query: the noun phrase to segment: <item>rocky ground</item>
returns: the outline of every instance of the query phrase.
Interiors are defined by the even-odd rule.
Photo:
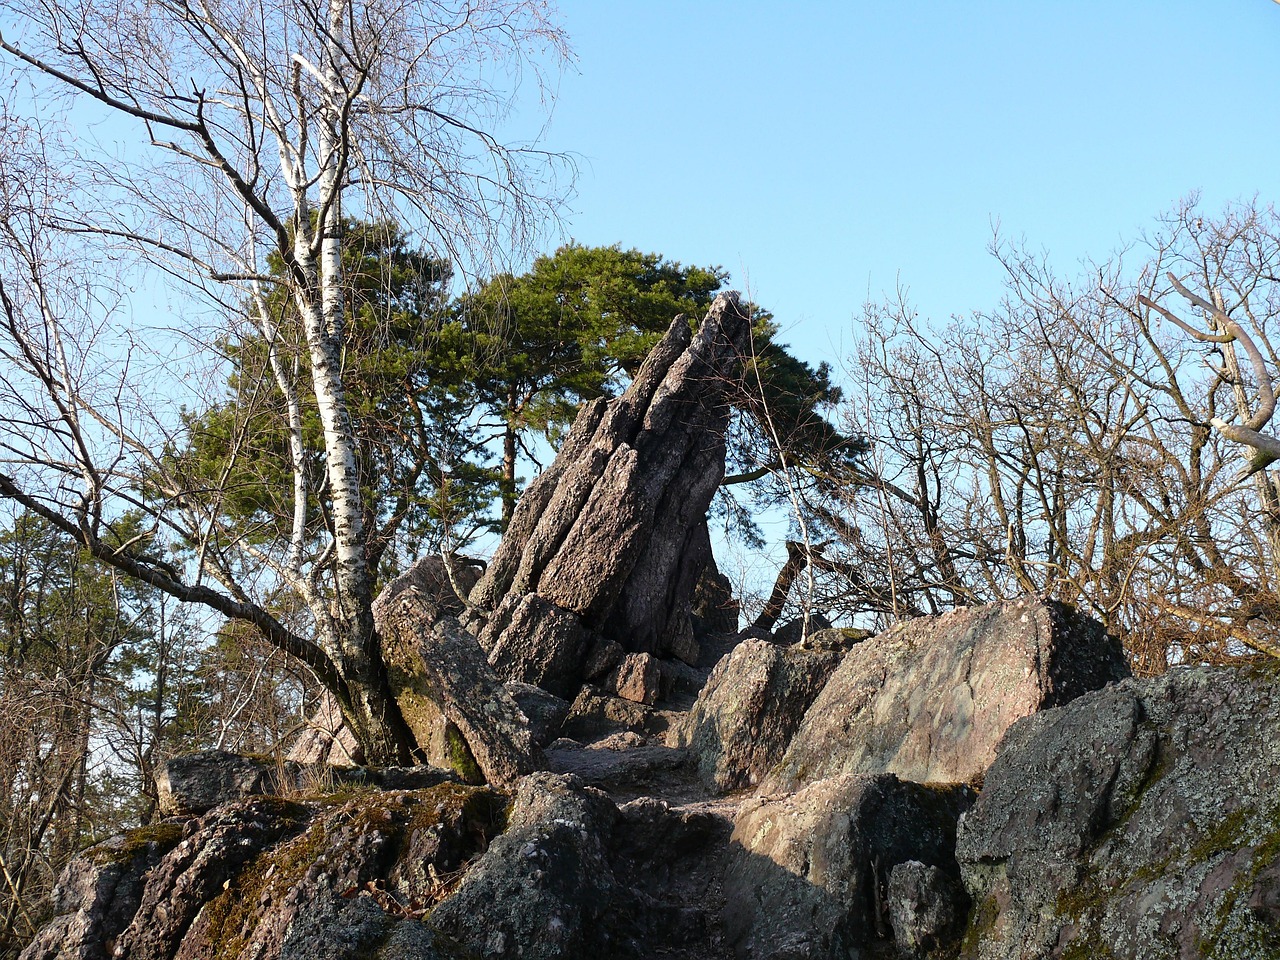
[[[213,753],[175,760],[162,780],[166,820],[87,851],[61,880],[56,916],[24,954],[24,960],[108,958],[609,957],[631,958],[1076,957],[1280,957],[1280,801],[1272,789],[1280,757],[1280,689],[1274,669],[1184,669],[1155,680],[1122,679],[1123,663],[1102,632],[1064,608],[1030,600],[951,614],[852,645],[832,631],[791,647],[725,637],[716,666],[668,667],[652,705],[591,686],[543,732],[542,768],[505,789],[463,784],[455,773],[426,768],[329,770]]]

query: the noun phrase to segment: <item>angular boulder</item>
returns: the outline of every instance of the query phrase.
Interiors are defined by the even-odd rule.
[[[435,960],[458,956],[458,946],[420,922],[430,909],[454,890],[456,873],[480,853],[503,825],[505,798],[491,790],[449,783],[422,790],[358,794],[355,798],[297,802],[261,796],[224,804],[200,818],[135,831],[85,852],[65,870],[55,907],[62,914],[46,927],[23,955],[26,960],[108,960],[163,960],[205,957],[256,957],[262,960],[360,960],[364,958]]]
[[[724,883],[724,927],[740,960],[792,957],[825,960],[861,956],[860,951],[874,943],[886,943],[892,936],[884,893],[894,866],[911,861],[932,865],[958,881],[959,871],[954,856],[956,821],[973,801],[974,791],[964,786],[930,787],[883,775],[846,775],[820,781],[782,799],[754,798],[738,810],[733,833],[734,846]],[[963,915],[964,902],[951,908]]]
[[[805,713],[841,660],[841,654],[782,647],[761,639],[743,640],[716,665],[683,724],[676,731],[676,744],[694,752],[702,779],[721,792],[757,785],[781,759]]]
[[[813,780],[848,773],[889,773],[920,782],[972,782],[978,780],[994,759],[997,744],[1014,721],[1130,675],[1121,646],[1100,624],[1059,602],[1028,598],[909,621],[851,648],[807,712],[781,762],[762,785],[762,792],[787,792]]]
[[[149,872],[181,841],[183,830],[180,824],[163,824],[137,829],[94,846],[83,852],[66,867],[53,892],[52,902],[53,918],[22,951],[21,960],[103,960],[112,955],[116,940],[134,918],[140,904]]]
[[[1280,763],[1280,672],[1271,668],[1181,668],[1155,679],[1127,681],[1015,723],[987,775],[980,799],[959,829],[957,853],[966,886],[976,905],[963,957],[1035,960],[1073,956],[1103,956],[1133,960],[1200,958],[1258,960],[1280,956],[1280,797],[1274,788]]]
[[[274,793],[277,785],[275,765],[263,760],[221,750],[206,750],[169,759],[160,765],[156,775],[157,807],[161,816],[184,816],[204,813],[224,803],[250,796]]]
[[[539,772],[522,780],[516,792],[508,828],[469,871],[455,894],[434,910],[431,921],[478,957],[541,960],[610,955],[602,935],[602,923],[609,912],[616,885],[608,858],[608,844],[618,810],[602,793],[583,786],[576,777]]]
[[[487,660],[475,637],[463,630],[456,618],[446,614],[419,583],[414,569],[391,583],[375,601],[373,612],[383,643],[389,682],[401,712],[421,749],[431,762],[453,769],[470,780],[478,773],[488,784],[509,785],[536,768],[540,759],[530,723]]]
[[[691,604],[696,584],[710,554],[704,516],[723,475],[730,392],[741,374],[750,335],[751,320],[732,293],[717,297],[695,336],[683,318],[677,318],[621,397],[584,406],[553,464],[528,487],[485,574],[471,594],[474,626],[493,666],[504,679],[534,683],[569,699],[583,680],[587,655],[600,636],[618,643],[627,652],[693,658]]]

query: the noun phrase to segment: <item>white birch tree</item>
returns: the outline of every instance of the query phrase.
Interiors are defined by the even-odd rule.
[[[306,663],[336,698],[371,761],[407,760],[415,745],[388,692],[371,610],[375,574],[369,561],[368,509],[343,382],[344,344],[342,237],[343,218],[394,219],[463,268],[521,244],[556,205],[561,159],[529,145],[503,143],[496,131],[530,88],[546,96],[543,68],[559,69],[569,52],[545,4],[534,0],[147,0],[0,0],[0,44],[11,79],[22,78],[31,93],[10,99],[0,156],[3,203],[2,297],[7,410],[0,494],[45,517],[108,563],[177,597],[255,625],[270,642]],[[252,325],[270,348],[279,337],[267,292],[283,283],[305,327],[306,363],[292,365],[272,351],[267,390],[282,398],[290,423],[292,528],[287,538],[263,543],[232,537],[219,511],[227,477],[196,485],[168,468],[163,452],[179,441],[174,411],[129,400],[144,394],[121,361],[113,382],[96,359],[125,316],[102,311],[101,296],[69,297],[68,290],[97,291],[104,281],[102,259],[128,249]],[[302,378],[308,378],[324,432],[324,470],[309,469],[302,442]],[[114,547],[101,529],[125,508],[146,510],[153,520],[150,542]],[[113,154],[87,135],[86,119],[103,116],[130,140]],[[182,567],[165,560],[157,548],[175,538],[193,549],[196,560]],[[48,131],[59,110],[67,136],[61,144]],[[328,507],[314,509],[321,488]]]

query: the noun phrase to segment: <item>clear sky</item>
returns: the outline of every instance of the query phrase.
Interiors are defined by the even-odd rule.
[[[1047,251],[1063,273],[1086,255],[1102,258],[1194,190],[1214,212],[1230,199],[1280,196],[1280,5],[1270,0],[1095,0],[755,2],[560,0],[558,5],[579,61],[562,82],[547,145],[579,154],[578,192],[564,234],[589,245],[619,242],[689,263],[722,265],[783,323],[786,339],[805,360],[834,359],[862,303],[904,284],[923,315],[936,318],[996,305],[1001,291],[1000,270],[986,251],[994,229]]]

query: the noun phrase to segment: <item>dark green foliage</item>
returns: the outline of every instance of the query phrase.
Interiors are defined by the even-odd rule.
[[[520,276],[498,275],[459,303],[459,313],[477,348],[479,396],[503,437],[503,517],[508,517],[517,495],[516,459],[518,452],[530,453],[525,435],[539,433],[554,444],[565,431],[582,401],[615,394],[639,367],[647,353],[677,315],[700,318],[727,275],[719,268],[685,267],[656,255],[614,246],[591,248],[569,243],[551,255],[537,258],[528,272]]]
[[[465,541],[487,525],[486,508],[497,485],[471,416],[476,405],[474,340],[448,310],[449,264],[413,247],[395,224],[347,222],[344,239],[345,287],[343,378],[358,451],[357,465],[368,511],[371,562],[376,566],[397,534],[406,555],[434,549],[442,541]],[[276,381],[261,324],[224,344],[232,367],[227,401],[187,417],[188,444],[173,457],[191,482],[223,489],[222,507],[244,536],[256,542],[288,542],[293,518],[294,489],[286,400]],[[303,376],[296,380],[302,411],[309,531],[329,523],[322,428],[310,384]],[[282,286],[265,297],[277,335],[276,350],[285,370],[306,369],[306,345],[296,308]],[[387,573],[394,572],[399,558],[389,555]]]

